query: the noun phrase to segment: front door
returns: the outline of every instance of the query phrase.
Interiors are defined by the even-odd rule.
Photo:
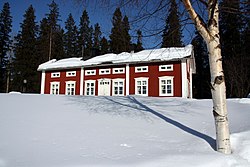
[[[101,79],[97,82],[99,82],[98,85],[98,95],[101,96],[110,96],[110,86],[111,88],[110,83],[111,83],[109,79]]]

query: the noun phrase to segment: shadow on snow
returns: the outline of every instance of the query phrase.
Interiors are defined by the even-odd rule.
[[[192,135],[202,139],[205,140],[215,151],[216,146],[216,142],[215,139],[207,135],[197,131],[198,130],[195,130],[172,119],[167,117],[164,115],[150,108],[144,104],[143,104],[136,99],[136,98],[131,96],[127,96],[127,99],[131,102],[138,105],[141,108],[145,110],[143,111],[149,112],[160,118],[166,122]],[[107,97],[103,97],[106,99],[117,104],[122,105],[128,107],[130,107],[135,108],[129,105],[125,104],[124,104]],[[137,107],[136,109],[138,109]]]

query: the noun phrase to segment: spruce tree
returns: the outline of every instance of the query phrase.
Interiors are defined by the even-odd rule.
[[[94,50],[93,56],[95,56],[100,55],[100,51],[101,43],[100,45],[101,40],[101,36],[102,34],[101,29],[99,24],[97,24],[99,23],[95,24],[94,28],[93,39],[93,52]]]
[[[88,11],[84,10],[80,19],[79,32],[78,46],[80,55],[84,60],[89,59],[92,55],[92,37],[93,29],[90,25],[89,17],[87,12]]]
[[[211,93],[209,84],[210,82],[209,60],[208,57],[208,51],[207,51],[205,42],[201,36],[197,31],[196,34],[196,35],[192,41],[192,44],[194,48],[194,52],[196,68],[196,73],[193,78],[193,96],[198,99],[211,98]]]
[[[8,58],[7,55],[11,48],[11,42],[10,34],[12,26],[12,17],[10,14],[10,6],[8,2],[6,2],[7,3],[4,3],[2,11],[1,9],[0,18],[0,92],[5,92],[5,88],[6,72],[6,66],[8,62]]]
[[[178,9],[177,5],[175,0],[171,0],[171,4],[168,17],[167,17],[166,21],[166,25],[164,29],[162,37],[163,37],[162,46],[163,47],[178,47],[183,46],[182,39],[182,33],[180,21]]]
[[[105,37],[102,37],[101,41],[100,42],[100,55],[106,54],[109,53],[110,47],[108,41]]]
[[[131,50],[130,45],[131,47],[131,38],[129,32],[130,28],[129,21],[127,16],[124,16],[122,24],[122,38],[123,46],[122,51],[130,52]]]
[[[242,48],[243,52],[244,61],[243,61],[246,73],[246,74],[243,75],[247,75],[247,79],[245,81],[245,85],[246,95],[245,93],[244,97],[248,96],[248,94],[250,91],[250,61],[249,50],[248,50],[250,47],[250,14],[249,16],[250,10],[250,0],[248,0],[245,6],[244,7],[244,25],[245,25],[242,33],[243,49]]]
[[[111,52],[116,53],[126,52],[130,52],[131,50],[131,38],[129,32],[130,28],[129,21],[127,16],[122,17],[122,12],[121,14],[120,8],[117,8],[114,13],[113,15],[112,22],[113,26],[111,31],[110,40],[110,48]]]
[[[37,37],[38,27],[35,21],[35,13],[34,9],[31,4],[31,6],[25,11],[23,23],[22,21],[21,25],[21,30],[18,34],[16,38],[15,56],[14,63],[14,80],[13,89],[19,91],[23,91],[27,92],[38,93],[39,91],[39,73],[37,72],[37,68],[39,64],[38,60],[37,47]]]
[[[114,13],[113,16],[112,22],[113,26],[111,31],[110,40],[110,48],[111,52],[119,54],[117,53],[124,51],[123,46],[123,27],[122,14],[120,10],[120,8],[117,8]]]
[[[245,87],[245,81],[247,80],[246,71],[244,64],[244,58],[242,50],[243,42],[241,38],[241,30],[243,26],[242,13],[234,11],[240,11],[240,1],[230,0],[223,0],[220,5],[221,9],[220,28],[221,41],[222,51],[222,55],[224,59],[225,77],[226,84],[227,88],[227,93],[228,97],[244,97],[246,93],[244,93]]]
[[[49,56],[48,58],[49,60],[54,58],[59,59],[63,58],[64,57],[63,40],[63,31],[59,24],[57,23],[60,21],[60,17],[58,4],[56,4],[54,0],[49,5],[48,4],[50,12],[47,14],[46,13],[49,29],[49,52]],[[59,51],[61,52],[58,52]]]
[[[77,25],[76,27],[75,22],[71,13],[70,13],[68,17],[66,22],[65,23],[65,27],[66,31],[64,35],[64,43],[65,53],[65,57],[76,57],[77,55],[77,44],[78,32]]]
[[[50,30],[48,20],[47,18],[43,18],[40,23],[39,29],[38,42],[38,48],[39,62],[40,64],[45,62],[49,60],[49,56],[50,44]]]
[[[142,34],[141,30],[137,30],[137,43],[135,48],[135,52],[138,52],[144,49],[142,45]]]

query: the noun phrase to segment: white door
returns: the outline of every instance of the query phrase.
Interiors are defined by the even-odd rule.
[[[101,96],[110,96],[110,80],[108,79],[100,79],[98,85],[98,95]]]

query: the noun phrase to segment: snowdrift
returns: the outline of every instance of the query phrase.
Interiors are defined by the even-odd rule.
[[[227,101],[228,105],[231,139],[233,151],[233,155],[224,155],[214,151],[215,143],[215,133],[214,122],[212,114],[212,104],[211,100],[202,100],[175,98],[160,98],[129,96],[125,97],[98,97],[76,96],[31,95],[15,93],[11,94],[0,94],[0,167],[89,167],[93,166],[98,167],[126,167],[173,167],[250,167],[250,103],[249,99],[233,99]]]

